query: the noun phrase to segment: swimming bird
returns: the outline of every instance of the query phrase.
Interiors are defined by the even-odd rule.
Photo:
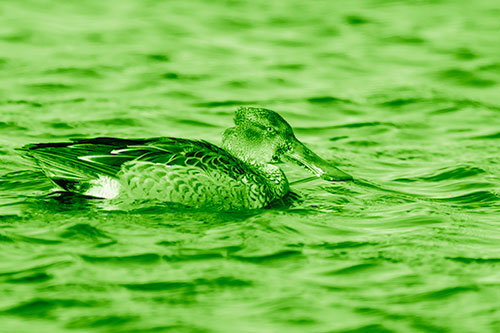
[[[332,181],[348,180],[352,177],[319,157],[296,138],[291,126],[276,112],[268,109],[251,107],[241,107],[235,112],[234,127],[226,129],[223,135],[222,148],[203,140],[196,140],[168,137],[161,137],[142,139],[123,139],[104,137],[85,139],[74,139],[70,142],[29,144],[22,148],[26,156],[34,160],[43,173],[59,187],[66,191],[97,197],[110,199],[121,198],[155,200],[177,203],[192,207],[204,207],[222,210],[234,210],[263,208],[286,196],[290,190],[288,181],[284,173],[276,164],[283,161],[293,162],[305,168],[318,177]]]

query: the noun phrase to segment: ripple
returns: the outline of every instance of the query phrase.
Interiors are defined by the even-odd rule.
[[[0,242],[2,242],[11,243],[15,241],[11,238],[3,234],[0,234]],[[2,216],[0,216],[0,217],[4,217]]]
[[[52,83],[46,82],[48,83],[42,83],[26,84],[25,87],[31,90],[42,92],[59,92],[65,90],[72,90],[76,87],[68,84],[58,83]]]
[[[479,289],[479,287],[474,285],[468,285],[464,286],[458,286],[448,287],[440,289],[409,296],[404,297],[401,299],[401,303],[416,302],[424,300],[426,301],[433,300],[438,300],[447,299],[454,296],[465,293],[470,292],[477,292]]]
[[[500,258],[481,258],[461,257],[446,257],[446,259],[459,262],[466,264],[472,263],[483,264],[495,264],[500,263]]]
[[[195,279],[190,282],[175,281],[155,282],[132,284],[123,284],[122,286],[131,290],[151,292],[183,289],[193,291],[201,287],[219,288],[236,287],[238,288],[252,286],[251,282],[228,276],[223,276],[213,279],[209,279],[201,278]]]
[[[34,237],[25,236],[21,235],[14,235],[16,236],[12,236],[16,241],[20,241],[33,244],[53,245],[56,245],[62,243],[62,241],[54,239],[49,239]]]
[[[197,103],[193,104],[194,106],[212,108],[224,106],[231,106],[252,105],[256,105],[260,103],[256,101],[231,100],[224,100],[222,101],[214,101]]]
[[[86,126],[93,126],[100,125],[113,126],[134,127],[138,127],[142,125],[141,120],[136,118],[128,117],[119,117],[115,118],[110,118],[88,121],[86,122]]]
[[[229,257],[242,261],[256,263],[261,263],[272,262],[277,260],[286,259],[292,257],[298,257],[302,256],[302,251],[296,250],[283,250],[279,251],[265,254],[253,255],[247,254],[249,255],[236,255],[234,254]]]
[[[337,333],[362,333],[366,332],[381,333],[392,333],[396,332],[392,330],[387,328],[383,325],[379,324],[368,324],[370,325],[365,325],[357,327],[358,328],[340,330],[334,331]]]
[[[352,103],[352,101],[336,97],[332,96],[318,96],[316,97],[311,97],[307,98],[307,100],[309,103],[316,104],[329,104],[341,102],[348,103]]]
[[[158,62],[170,62],[170,56],[166,54],[154,53],[152,54],[147,54],[146,56],[147,60]]]
[[[380,144],[379,142],[367,140],[350,140],[345,143],[353,146],[362,147],[369,147],[376,146]]]
[[[339,249],[354,248],[362,247],[367,246],[376,245],[376,243],[367,242],[363,241],[341,241],[343,242],[331,243],[324,243],[316,245],[313,246],[316,248],[323,248],[331,250]]]
[[[497,202],[500,200],[499,196],[489,191],[477,191],[473,192],[460,195],[451,197],[443,198],[438,198],[434,199],[445,202],[449,202],[457,204],[467,204],[475,206],[479,206],[485,204],[489,204]]]
[[[360,263],[362,264],[358,264],[346,267],[332,271],[328,272],[327,275],[348,275],[355,274],[381,266],[379,264],[369,263]]]
[[[33,31],[23,29],[12,33],[8,33],[0,35],[0,40],[3,40],[7,42],[16,43],[26,43],[32,40],[34,34]]]
[[[74,126],[69,124],[65,122],[51,122],[48,124],[47,125],[55,129],[60,129],[67,130],[74,129]]]
[[[345,22],[349,25],[357,26],[358,25],[363,25],[371,22],[370,20],[362,16],[358,15],[348,15],[344,17]]]
[[[421,44],[425,43],[425,39],[419,36],[411,35],[394,35],[396,36],[391,36],[387,38],[385,38],[385,40],[391,43],[400,44],[398,43],[411,44]]]
[[[477,176],[485,173],[485,171],[481,168],[473,166],[461,166],[453,168],[444,170],[434,175],[422,177],[419,178],[426,181],[438,181],[452,179],[460,179]]]
[[[18,125],[17,123],[11,122],[4,122],[0,121],[0,129],[10,129],[18,131],[24,131],[28,130],[26,127]]]
[[[207,76],[205,75],[200,75],[186,74],[174,72],[166,72],[160,75],[161,78],[167,80],[189,80],[196,81],[201,80],[207,78]]]
[[[197,120],[187,119],[177,119],[176,122],[185,125],[194,126],[205,127],[214,128],[218,128],[219,126],[209,123]]]
[[[475,59],[479,58],[478,57],[478,55],[470,49],[462,47],[457,49],[452,51],[452,52],[455,56],[458,59],[467,61]]]
[[[284,64],[278,63],[270,66],[271,69],[277,69],[294,71],[298,71],[303,70],[306,66],[305,64],[299,63],[292,63]]]
[[[183,282],[167,281],[169,282],[155,282],[145,283],[125,284],[121,285],[124,287],[131,290],[142,291],[163,291],[167,290],[188,289],[194,289],[195,285],[191,283]]]
[[[377,134],[386,132],[390,130],[390,128],[397,128],[399,127],[395,124],[387,122],[370,121],[366,122],[355,122],[342,124],[332,125],[327,125],[319,127],[307,126],[309,127],[295,127],[294,130],[298,132],[308,133],[323,132],[332,132],[336,130],[343,129],[353,129],[353,130],[362,128],[366,131],[368,131],[372,134]],[[364,140],[360,138],[356,138],[357,134],[352,134],[352,142],[375,142],[371,140]],[[350,136],[343,135],[330,138],[330,141],[335,141],[340,139],[349,138]]]
[[[53,276],[49,274],[42,272],[35,272],[37,273],[33,273],[18,277],[12,278],[7,279],[6,282],[11,283],[19,284],[20,283],[35,283],[44,282],[49,280],[53,278]]]
[[[90,263],[101,264],[152,264],[157,262],[161,259],[160,255],[153,253],[145,253],[147,254],[142,254],[126,256],[101,256],[79,255],[82,259]]]
[[[34,299],[30,301],[25,302],[2,311],[2,313],[6,314],[15,315],[26,317],[37,317],[44,318],[51,317],[51,312],[58,308],[88,307],[94,307],[100,305],[101,303],[97,301],[85,301],[70,299]]]
[[[394,181],[408,182],[421,181],[430,181],[435,182],[447,180],[454,180],[467,178],[485,174],[485,171],[481,168],[473,166],[459,166],[457,167],[449,167],[437,170],[431,175],[427,176],[423,176],[403,178],[398,178]]]
[[[135,321],[139,319],[139,316],[129,315],[103,315],[101,316],[81,316],[77,319],[73,319],[64,326],[71,329],[86,328],[115,327],[130,323]],[[109,329],[105,330],[108,331]],[[126,331],[130,332],[129,330]]]
[[[493,132],[495,133],[485,135],[472,137],[472,139],[500,139],[500,132]]]
[[[484,72],[489,73],[493,72],[497,74],[500,74],[500,62],[494,62],[484,65],[478,67],[478,70]]]
[[[81,240],[88,240],[95,241],[104,240],[108,241],[111,239],[106,233],[95,227],[85,223],[81,223],[65,228],[67,229],[59,234],[61,238]]]
[[[170,262],[198,261],[202,261],[216,259],[221,259],[226,257],[223,251],[219,252],[219,251],[204,250],[192,249],[183,249],[174,254],[166,255],[162,257],[165,261]]]
[[[437,75],[440,78],[445,79],[457,84],[462,85],[480,88],[490,87],[496,85],[497,83],[496,81],[484,78],[483,78],[472,72],[461,69],[453,68],[442,71],[438,72]]]
[[[46,273],[47,270],[52,268],[63,267],[71,265],[72,261],[60,261],[47,264],[35,266],[23,269],[18,269],[11,271],[6,271],[0,272],[0,277],[8,279],[14,279],[12,280],[33,276],[42,276],[43,274],[50,275],[49,273]]]
[[[101,74],[96,70],[91,68],[75,67],[62,67],[58,68],[52,69],[45,71],[45,74],[54,75],[60,75],[76,77],[89,78],[100,78]]]
[[[423,102],[426,100],[419,98],[415,98],[411,97],[409,98],[397,98],[388,100],[381,103],[379,105],[383,106],[394,107],[398,107],[410,104],[414,104],[416,103]]]
[[[19,105],[27,105],[32,107],[36,107],[38,108],[43,106],[43,104],[39,102],[32,101],[26,100],[8,100],[4,103],[8,104]]]
[[[369,127],[380,126],[397,127],[395,124],[387,122],[371,121],[373,122],[359,122],[343,124],[334,126],[336,128],[354,128]]]

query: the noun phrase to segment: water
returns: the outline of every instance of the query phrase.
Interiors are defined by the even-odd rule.
[[[0,2],[0,175],[0,313],[2,332],[496,332],[500,331],[500,150],[499,53],[500,5],[494,1],[256,1],[7,1]],[[13,150],[27,143],[60,141],[93,136],[134,137],[169,136],[200,138],[219,144],[223,130],[230,125],[234,110],[242,104],[276,109],[295,129],[296,135],[316,152],[356,177],[354,182],[330,183],[320,180],[296,185],[304,200],[292,207],[239,213],[218,213],[147,204],[126,211],[105,209],[101,203],[69,196],[57,199],[49,196],[51,185]],[[286,168],[289,179],[294,182],[309,176],[299,168]]]

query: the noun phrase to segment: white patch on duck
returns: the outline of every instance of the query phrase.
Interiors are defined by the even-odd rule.
[[[92,184],[90,188],[84,193],[85,195],[104,198],[108,199],[112,199],[118,196],[121,186],[118,180],[108,176],[99,176],[99,178],[91,181],[88,183]]]

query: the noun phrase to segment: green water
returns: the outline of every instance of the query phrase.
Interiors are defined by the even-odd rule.
[[[496,1],[379,1],[179,1],[13,1],[0,1],[0,176],[0,258],[0,332],[482,332],[500,332],[500,4]],[[318,153],[355,177],[353,182],[331,183],[321,180],[296,185],[304,200],[289,208],[236,213],[213,213],[152,204],[126,211],[103,209],[102,205],[72,197],[57,200],[46,196],[52,185],[13,150],[25,144],[97,136],[130,137],[172,136],[203,139],[219,144],[224,129],[231,126],[234,110],[240,105],[259,106],[276,110],[294,127],[296,135]],[[303,169],[286,167],[290,182],[309,176]]]

